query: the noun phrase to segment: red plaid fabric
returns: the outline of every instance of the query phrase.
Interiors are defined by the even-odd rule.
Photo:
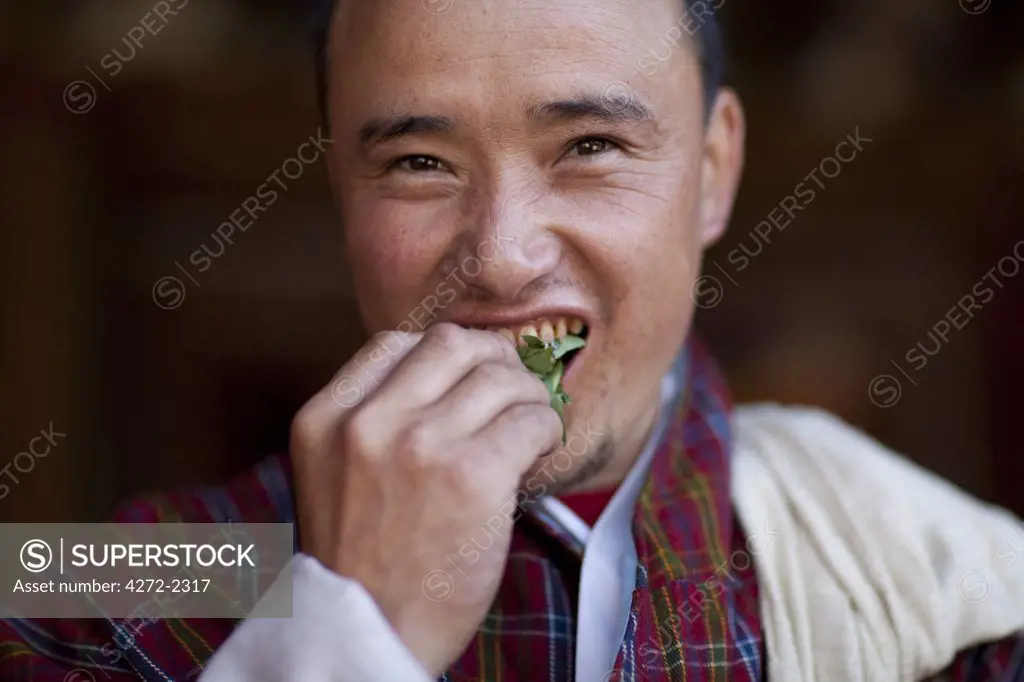
[[[629,620],[614,669],[606,679],[580,682],[718,682],[766,679],[756,577],[752,563],[756,558],[759,529],[741,529],[729,504],[729,397],[711,359],[697,346],[692,346],[686,389],[671,427],[659,447],[635,509],[633,527],[639,564]],[[541,513],[529,513],[518,522],[503,584],[489,614],[463,656],[440,679],[448,682],[568,682],[574,679],[575,619],[581,548]],[[239,623],[230,620],[198,619],[145,621],[101,618],[93,620],[7,620],[0,622],[0,680],[44,682],[171,682],[197,679],[207,661]],[[229,486],[198,489],[135,502],[120,512],[115,520],[123,522],[295,522],[288,460],[272,457]],[[965,650],[935,682],[1024,682],[1024,637],[1015,637]]]

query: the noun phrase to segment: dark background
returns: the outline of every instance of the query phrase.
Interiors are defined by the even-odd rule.
[[[318,126],[302,3],[191,1],[110,78],[99,62],[115,48],[129,55],[123,38],[156,3],[6,3],[0,10],[0,199],[3,354],[1,468],[50,424],[65,436],[44,459],[25,460],[0,505],[4,521],[100,520],[127,495],[199,481],[216,481],[285,446],[290,418],[362,342],[340,261],[339,234],[322,163],[311,168],[195,282],[186,280],[185,300],[172,311],[155,305],[152,287],[210,239],[210,235]],[[722,300],[698,315],[698,329],[715,344],[739,399],[810,403],[828,408],[972,492],[1024,513],[1024,469],[1019,438],[1024,370],[1024,270],[1002,280],[991,301],[916,372],[905,356],[919,342],[934,349],[927,332],[1024,237],[1021,195],[1024,168],[1024,3],[1014,0],[867,0],[839,2],[728,0],[721,11],[730,50],[730,78],[746,103],[749,119],[748,164],[730,234],[709,256],[705,271],[723,281]],[[727,258],[741,244],[757,249],[751,232],[841,140],[857,129],[871,141],[783,232],[776,232],[741,273]],[[64,98],[75,80],[93,84],[95,100]],[[897,401],[893,384],[871,384],[887,373],[901,383]]]

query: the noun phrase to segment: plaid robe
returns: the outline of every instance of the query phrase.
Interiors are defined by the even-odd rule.
[[[688,383],[676,407],[675,418],[658,449],[634,511],[633,528],[639,564],[629,620],[613,671],[604,679],[580,682],[741,682],[766,680],[764,645],[757,602],[758,586],[751,560],[757,553],[749,543],[758,529],[742,529],[735,518],[729,498],[730,400],[711,358],[695,343],[690,349]],[[440,681],[448,682],[567,682],[574,679],[576,608],[581,548],[542,512],[533,511],[518,521],[502,587],[476,637]],[[69,682],[187,681],[197,679],[205,663],[238,625],[238,621],[207,619],[140,621],[102,618],[91,620],[8,620],[0,623],[0,681]],[[288,459],[274,457],[227,486],[203,488],[137,501],[115,515],[118,522],[295,522]],[[934,682],[1024,682],[1024,636],[979,646],[962,653]]]

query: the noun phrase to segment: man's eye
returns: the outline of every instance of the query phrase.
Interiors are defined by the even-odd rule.
[[[569,149],[568,156],[596,156],[618,146],[613,142],[604,138],[585,138],[572,143]]]
[[[447,170],[447,166],[442,162],[434,157],[422,155],[414,155],[404,157],[395,162],[394,167],[404,171],[415,173],[434,172],[443,172]]]

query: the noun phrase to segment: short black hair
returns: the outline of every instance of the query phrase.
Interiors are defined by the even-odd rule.
[[[695,24],[684,28],[696,42],[702,69],[705,109],[709,113],[716,94],[724,80],[724,48],[720,24],[717,19],[717,8],[722,6],[722,0],[710,9],[706,0],[683,0],[686,9],[695,19]],[[330,27],[335,7],[340,0],[315,0],[312,31],[315,65],[315,82],[318,105],[322,117],[327,123],[327,52]],[[698,5],[702,11],[697,11]]]

